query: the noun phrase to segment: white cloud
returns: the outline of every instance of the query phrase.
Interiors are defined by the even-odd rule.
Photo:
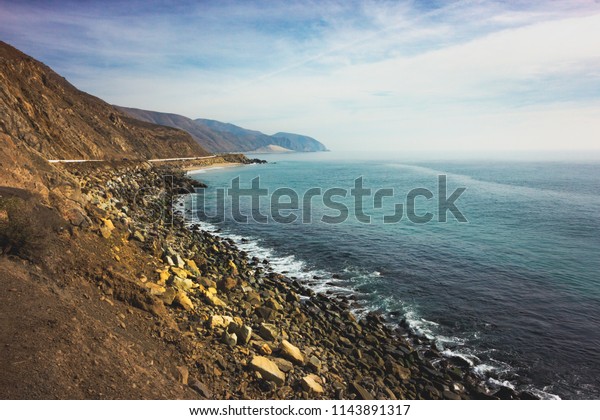
[[[596,141],[600,130],[600,4],[590,1],[531,4],[484,1],[456,1],[441,8],[424,10],[417,2],[363,2],[349,7],[342,3],[308,4],[250,3],[202,4],[165,13],[125,13],[109,7],[104,11],[81,9],[39,11],[26,6],[8,8],[0,13],[0,33],[61,72],[77,86],[112,103],[227,121],[268,132],[296,131],[315,136],[334,149],[370,147],[384,149],[461,147],[465,149],[544,148],[600,148]]]

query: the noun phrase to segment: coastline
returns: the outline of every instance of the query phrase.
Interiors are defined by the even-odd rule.
[[[190,275],[187,288],[176,278],[165,281],[163,287],[186,292],[191,305],[186,309],[208,321],[213,343],[225,344],[224,351],[241,348],[246,356],[245,364],[251,372],[259,372],[259,389],[269,398],[311,398],[410,399],[535,398],[535,396],[502,387],[493,393],[482,386],[481,379],[447,360],[440,360],[440,356],[425,340],[407,336],[405,329],[392,330],[379,315],[370,313],[358,320],[352,313],[349,301],[315,292],[294,280],[274,271],[268,260],[261,261],[238,248],[234,242],[202,230],[197,225],[187,226],[179,218],[177,231],[187,233],[186,243],[171,244],[171,249],[162,257],[172,268],[181,253],[184,261],[195,261],[191,251],[206,244],[198,262],[214,260],[213,264],[183,264],[189,272],[199,265],[198,276]],[[233,164],[204,165],[200,170],[228,167]],[[292,387],[285,395],[280,393],[282,385]],[[179,182],[188,182],[184,175]]]
[[[121,351],[135,372],[146,372],[149,362],[157,366],[153,377],[136,375],[135,381],[120,380],[117,387],[99,382],[103,392],[97,395],[92,387],[82,395],[95,398],[296,399],[519,399],[536,397],[506,388],[490,391],[469,371],[444,359],[425,341],[413,340],[404,330],[390,327],[380,315],[369,313],[359,319],[352,314],[352,301],[316,293],[307,286],[274,269],[269,261],[259,259],[239,249],[233,240],[214,235],[196,226],[187,226],[178,214],[187,210],[181,204],[181,194],[203,185],[187,177],[180,164],[128,163],[118,164],[75,165],[65,168],[84,187],[87,219],[71,228],[70,241],[89,250],[85,261],[75,263],[68,253],[57,253],[57,266],[64,266],[64,260],[84,267],[90,286],[75,272],[71,283],[74,293],[86,286],[84,298],[98,303],[91,310],[93,314],[107,312],[108,325],[117,322],[107,335],[107,347],[128,343],[134,330],[137,344]],[[122,355],[104,367],[119,366]],[[90,381],[102,381],[102,375],[95,374]],[[165,175],[174,180],[165,185]],[[144,197],[137,196],[144,189]]]

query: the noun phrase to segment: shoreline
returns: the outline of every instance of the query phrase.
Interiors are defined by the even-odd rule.
[[[427,336],[422,333],[415,332],[405,318],[398,320],[390,319],[389,314],[377,312],[381,322],[402,337],[406,337],[414,348],[427,352],[430,359],[435,359],[436,364],[444,364],[449,362],[477,378],[481,384],[492,391],[511,395],[514,399],[518,394],[528,399],[562,399],[559,395],[548,393],[540,389],[534,388],[522,382],[509,384],[487,374],[478,372],[473,367],[469,360],[459,353],[451,352],[447,354],[435,345],[435,337]],[[289,259],[291,255],[263,256],[264,252],[256,242],[257,238],[249,237],[240,232],[222,232],[221,227],[205,222],[200,222],[203,230],[225,241],[232,241],[237,248],[237,252],[246,253],[253,257],[262,258]],[[346,289],[351,292],[350,298],[331,292],[328,288],[319,287],[314,280],[309,280],[299,272],[290,271],[289,268],[277,264],[275,271],[279,273],[283,273],[293,281],[297,281],[316,294],[323,294],[334,301],[353,302],[351,311],[358,319],[365,313],[370,313],[369,309],[357,302],[353,296],[356,291],[352,289]],[[323,275],[321,272],[313,272],[315,279],[321,279]],[[270,259],[266,267],[271,270],[271,263]],[[194,223],[189,224],[193,227]]]
[[[177,165],[145,165],[116,168],[92,168],[88,171],[79,170],[75,175],[85,183],[94,206],[103,209],[94,228],[101,240],[111,241],[110,227],[114,235],[122,232],[129,238],[126,246],[119,242],[119,248],[132,246],[143,251],[144,258],[128,268],[142,270],[132,281],[147,297],[134,299],[150,302],[141,306],[171,326],[164,337],[186,337],[186,345],[177,349],[185,363],[185,384],[207,399],[450,399],[522,399],[536,396],[503,388],[492,391],[482,386],[481,379],[447,360],[435,360],[440,356],[426,343],[416,346],[399,330],[390,328],[380,315],[369,313],[358,320],[352,313],[351,300],[319,294],[290,277],[275,271],[268,260],[261,261],[238,248],[233,240],[219,237],[194,226],[187,226],[176,213],[186,209],[176,203],[179,192],[196,183]],[[174,185],[158,206],[167,215],[174,213],[169,224],[157,223],[152,205],[136,206],[135,202],[138,190],[143,187],[148,197],[164,195],[163,175],[173,176]],[[118,280],[112,279],[111,290],[118,290]],[[122,260],[115,253],[116,265]],[[127,294],[125,303],[133,299]]]
[[[201,173],[208,171],[227,168],[243,165],[245,164],[240,162],[239,163],[233,162],[224,162],[220,163],[211,163],[207,165],[195,165],[187,167],[181,168],[186,174],[188,176]]]

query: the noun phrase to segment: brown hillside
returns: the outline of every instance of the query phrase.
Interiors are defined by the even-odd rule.
[[[14,145],[38,152],[43,157],[49,159],[119,159],[124,158],[137,159],[203,156],[208,154],[190,135],[180,130],[138,121],[127,116],[102,100],[79,90],[42,63],[26,55],[0,40],[0,133],[3,148]]]

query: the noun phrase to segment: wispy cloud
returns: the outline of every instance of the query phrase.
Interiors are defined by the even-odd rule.
[[[600,5],[596,1],[534,2],[459,1],[435,3],[415,1],[393,2],[174,2],[0,2],[0,37],[55,68],[78,87],[113,103],[228,121],[267,131],[298,131],[319,137],[333,148],[361,148],[367,138],[371,147],[386,149],[419,148],[557,148],[564,147],[597,148],[600,120]]]

